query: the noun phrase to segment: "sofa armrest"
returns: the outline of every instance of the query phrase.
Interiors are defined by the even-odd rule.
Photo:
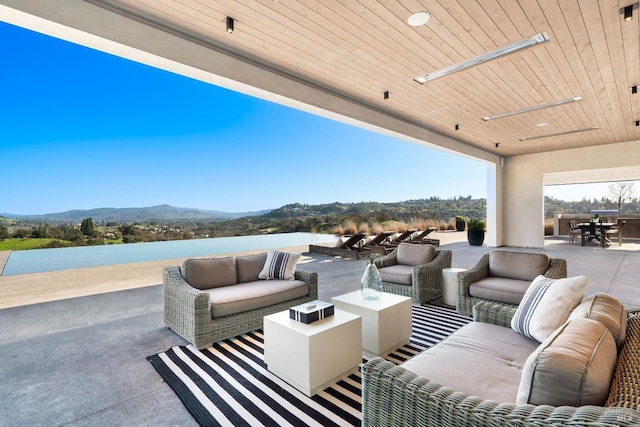
[[[442,268],[451,268],[452,258],[452,250],[436,250],[435,257],[429,263],[418,265],[413,267],[412,276],[412,284],[420,302],[426,302],[442,295]]]
[[[471,314],[473,306],[477,301],[469,296],[469,288],[471,284],[489,276],[489,254],[485,253],[480,259],[472,268],[462,272],[457,272],[458,286],[457,311],[461,313]]]
[[[511,321],[517,309],[518,305],[497,302],[488,300],[481,300],[474,305],[472,310],[473,312],[473,321],[488,323],[510,328],[511,326]]]
[[[311,272],[304,270],[300,270],[296,269],[295,272],[295,279],[303,281],[308,284],[309,288],[309,296],[314,300],[318,299],[318,276],[317,272]]]
[[[386,255],[379,257],[375,259],[374,263],[378,269],[381,268],[392,266],[397,264],[397,256],[398,248],[396,247],[393,251]]]
[[[191,342],[199,342],[199,337],[207,337],[211,332],[211,309],[209,301],[209,295],[205,292],[190,286],[184,279],[177,266],[168,266],[163,269],[164,315],[164,321],[166,325]]]
[[[640,412],[631,409],[615,407],[607,408],[594,406],[572,407],[567,406],[559,407],[544,405],[539,406],[527,404],[501,403],[467,395],[418,376],[402,367],[378,357],[370,360],[362,368],[362,426],[550,426],[588,426],[611,427],[630,426],[640,421]]]
[[[559,258],[550,258],[550,264],[549,269],[545,272],[544,276],[549,278],[558,279],[567,277],[567,264],[565,259]]]

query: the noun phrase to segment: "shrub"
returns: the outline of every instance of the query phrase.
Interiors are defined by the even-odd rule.
[[[341,234],[355,234],[358,230],[358,228],[354,221],[346,221],[343,225],[344,232]]]
[[[484,231],[486,226],[484,220],[471,218],[467,223],[467,229],[470,230],[482,230]]]

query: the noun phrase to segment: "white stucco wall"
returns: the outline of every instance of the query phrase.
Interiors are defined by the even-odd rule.
[[[511,157],[505,159],[503,189],[503,235],[502,244],[506,246],[529,247],[544,247],[544,173],[636,166],[640,164],[640,140],[616,144]]]

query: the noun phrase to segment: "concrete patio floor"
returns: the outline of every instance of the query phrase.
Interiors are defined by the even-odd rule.
[[[0,402],[0,424],[8,426],[94,426],[197,425],[170,388],[166,385],[145,358],[176,345],[185,345],[185,341],[164,326],[162,318],[163,302],[161,282],[162,265],[174,265],[181,260],[166,260],[161,262],[122,265],[95,269],[84,269],[16,276],[0,277],[0,304],[10,297],[13,303],[0,310]],[[566,237],[547,239],[543,253],[568,260],[568,275],[586,275],[590,277],[587,293],[606,292],[616,296],[628,307],[640,306],[640,291],[637,277],[640,270],[640,242],[636,241],[606,249],[569,243]],[[301,268],[319,272],[320,299],[329,300],[332,296],[358,289],[361,275],[366,261],[352,261],[306,253],[301,262]],[[453,267],[470,268],[489,248],[468,246],[464,233],[442,232],[441,247],[453,250]],[[78,296],[74,282],[93,284],[92,295]],[[53,296],[38,304],[47,293]]]

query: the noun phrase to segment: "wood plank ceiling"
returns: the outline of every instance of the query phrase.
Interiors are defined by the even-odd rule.
[[[179,34],[228,51],[359,102],[373,106],[499,155],[507,156],[640,140],[640,94],[632,94],[631,86],[640,85],[640,19],[637,0],[406,0],[402,1],[340,0],[91,0],[91,2]],[[545,31],[550,41],[517,53],[420,85],[413,78]],[[483,117],[581,96],[581,101],[488,121]],[[408,16],[426,10],[432,17],[426,25],[413,28],[407,24]],[[521,138],[574,131],[586,128],[598,128],[593,130],[525,140]],[[627,5],[633,5],[633,19],[625,22],[622,12]],[[227,33],[225,24],[227,15],[235,19],[235,32]],[[384,91],[389,91],[389,100],[383,97]]]

